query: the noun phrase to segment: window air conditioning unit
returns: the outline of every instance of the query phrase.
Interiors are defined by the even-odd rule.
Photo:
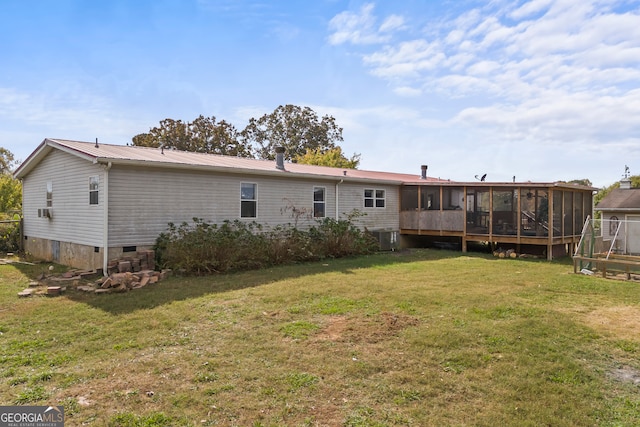
[[[38,217],[41,217],[51,219],[52,217],[52,212],[51,208],[41,208],[43,209],[38,209]]]

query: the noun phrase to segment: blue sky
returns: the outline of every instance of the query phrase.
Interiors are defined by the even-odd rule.
[[[24,160],[45,137],[127,144],[135,134],[145,132],[165,118],[192,120],[201,114],[227,120],[242,131],[251,116],[257,118],[283,104],[296,104],[335,117],[345,139],[341,145],[347,154],[361,153],[361,169],[420,174],[420,164],[428,164],[428,175],[467,182],[486,172],[488,181],[550,181],[588,178],[597,186],[609,185],[620,179],[626,164],[634,175],[640,174],[640,0],[436,0],[360,1],[320,0],[307,1],[225,0],[1,0],[0,9],[0,145]]]

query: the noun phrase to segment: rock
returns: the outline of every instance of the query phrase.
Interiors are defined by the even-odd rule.
[[[112,286],[120,285],[120,284],[124,283],[124,282],[126,278],[126,274],[124,273],[113,273],[115,274],[111,274],[109,278],[110,278],[112,282]]]
[[[129,288],[126,284],[123,283],[118,286],[119,287],[113,288],[112,289],[116,292],[121,293],[126,292],[130,289]]]
[[[18,293],[18,296],[21,297],[28,297],[32,296],[35,292],[35,290],[31,288],[28,288]]]
[[[50,286],[48,287],[47,288],[47,295],[53,296],[58,295],[61,293],[61,289],[63,289],[59,286]]]
[[[120,273],[131,272],[132,270],[132,265],[130,261],[120,261],[118,264],[118,272]]]
[[[102,283],[100,287],[103,289],[105,289],[109,288],[113,285],[113,281],[111,277],[107,277]]]
[[[150,283],[150,278],[149,276],[145,276],[141,278],[139,285],[139,287],[143,287]]]

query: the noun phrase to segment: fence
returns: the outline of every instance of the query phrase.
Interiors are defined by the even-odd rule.
[[[605,277],[608,271],[623,271],[629,279],[632,273],[640,272],[640,232],[640,220],[599,219],[587,218],[583,228],[581,239],[574,254],[574,271],[594,270],[600,270]]]

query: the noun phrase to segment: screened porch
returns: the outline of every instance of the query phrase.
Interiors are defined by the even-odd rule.
[[[401,233],[407,235],[439,236],[458,237],[464,252],[468,241],[488,242],[506,245],[515,245],[516,249],[522,249],[521,245],[543,246],[549,257],[567,254],[570,246],[578,243],[586,219],[592,212],[592,188],[563,183],[540,184],[526,183],[470,183],[462,184],[405,184],[401,190],[401,202],[400,223]]]

